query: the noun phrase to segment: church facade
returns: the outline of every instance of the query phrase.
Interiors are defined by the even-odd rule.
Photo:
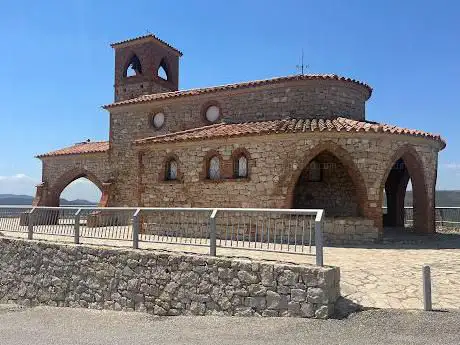
[[[438,152],[446,146],[440,135],[373,122],[366,119],[365,104],[372,94],[372,88],[365,83],[335,75],[298,75],[187,90],[179,90],[179,60],[182,53],[152,34],[111,45],[115,51],[115,98],[113,103],[103,106],[110,114],[109,141],[85,142],[37,156],[43,162],[42,182],[37,188],[34,205],[58,206],[60,193],[70,182],[85,176],[102,190],[101,206],[301,208],[324,208],[326,217],[324,232],[329,242],[348,243],[375,241],[381,238],[385,227],[404,227],[404,198],[409,179],[413,185],[414,227],[419,232],[434,232],[434,213]],[[382,211],[384,197],[389,205],[386,214]]]

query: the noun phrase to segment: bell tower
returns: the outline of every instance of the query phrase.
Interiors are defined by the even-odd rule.
[[[179,65],[179,58],[183,55],[180,51],[150,33],[149,35],[144,36],[111,44],[111,46],[115,51],[115,101],[120,101],[138,97],[142,95],[173,91],[178,91]]]

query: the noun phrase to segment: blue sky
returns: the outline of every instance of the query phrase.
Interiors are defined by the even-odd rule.
[[[460,189],[459,116],[460,80],[460,3],[456,1],[359,1],[355,0],[307,1],[104,1],[78,0],[37,2],[17,0],[2,3],[2,17],[0,21],[0,37],[2,45],[0,77],[1,127],[0,193],[34,193],[33,186],[41,179],[41,165],[34,155],[87,139],[104,140],[108,138],[108,113],[99,107],[112,101],[114,56],[110,43],[151,32],[184,52],[180,69],[180,89],[294,74],[303,48],[305,52],[305,62],[311,66],[306,73],[335,73],[368,82],[375,90],[367,105],[367,119],[440,133],[447,140],[448,146],[439,156],[438,189]],[[92,197],[91,189],[78,187],[65,197]]]

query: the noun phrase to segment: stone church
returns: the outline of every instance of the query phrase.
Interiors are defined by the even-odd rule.
[[[37,156],[42,162],[42,182],[37,188],[34,206],[59,206],[59,195],[67,185],[81,177],[86,177],[102,191],[100,206],[298,208],[324,208],[326,217],[324,228],[326,238],[331,242],[362,242],[379,240],[387,227],[404,227],[404,198],[409,179],[413,185],[414,227],[419,232],[434,232],[435,189],[437,172],[438,154],[446,145],[439,135],[370,121],[365,117],[365,104],[372,94],[372,88],[366,83],[332,74],[297,75],[185,90],[179,90],[179,63],[181,52],[152,34],[111,44],[115,52],[114,102],[103,107],[109,112],[109,140],[97,142],[87,141]],[[385,197],[388,205],[387,213],[382,212]]]

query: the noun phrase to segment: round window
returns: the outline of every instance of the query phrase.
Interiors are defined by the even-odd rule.
[[[155,114],[153,118],[153,124],[156,129],[161,128],[163,125],[165,120],[164,115],[164,114],[160,112],[160,113]]]
[[[218,106],[213,105],[209,107],[208,107],[206,111],[206,119],[210,122],[216,122],[220,115],[220,110]]]

